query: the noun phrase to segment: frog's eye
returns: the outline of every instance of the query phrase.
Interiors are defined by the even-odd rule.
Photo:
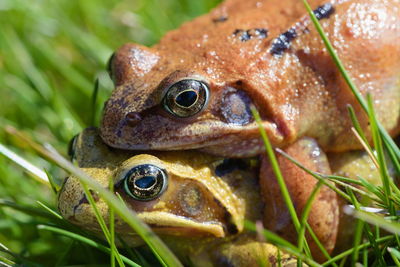
[[[189,117],[194,115],[201,111],[206,105],[208,100],[209,94],[209,89],[207,85],[203,82],[197,80],[191,79],[185,79],[187,80],[182,80],[174,84],[168,89],[163,101],[164,108],[170,113],[176,116],[181,117]]]
[[[143,164],[134,167],[128,171],[128,172],[125,176],[123,184],[125,192],[130,196],[136,200],[143,201],[148,201],[153,199],[159,196],[164,192],[167,187],[168,181],[168,177],[166,171],[154,165],[148,164]]]

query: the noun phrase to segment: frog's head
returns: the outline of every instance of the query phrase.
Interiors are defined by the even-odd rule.
[[[137,155],[107,147],[101,140],[96,129],[87,129],[75,139],[73,155],[81,169],[95,179],[105,187],[108,187],[109,179],[113,179],[115,191],[119,193],[130,208],[134,210],[143,221],[150,225],[155,232],[165,235],[175,235],[191,237],[195,236],[204,237],[223,237],[241,232],[245,215],[245,201],[243,196],[250,195],[247,191],[255,190],[249,186],[243,191],[243,187],[238,189],[238,177],[227,177],[223,179],[217,176],[212,169],[221,160],[194,152],[178,152],[156,153],[157,156],[146,154]],[[59,209],[64,217],[76,224],[95,231],[99,230],[93,211],[76,177],[68,177],[59,196]],[[103,217],[107,218],[109,210],[105,202],[95,195],[96,204]],[[121,219],[116,220],[116,232],[129,233],[129,228]],[[229,182],[236,183],[235,188]]]
[[[247,42],[238,42],[233,33],[235,29],[223,29],[226,39],[209,36],[205,42],[201,36],[191,36],[190,42],[184,38],[192,30],[185,26],[179,30],[185,33],[170,32],[156,47],[149,48],[134,44],[127,44],[120,48],[110,59],[109,70],[116,87],[110,98],[105,105],[101,130],[101,136],[108,145],[118,148],[133,150],[171,150],[196,149],[200,148],[217,155],[242,157],[258,154],[262,148],[258,130],[250,109],[253,103],[261,113],[265,128],[274,144],[280,144],[284,138],[283,134],[272,117],[272,111],[266,102],[276,93],[270,94],[267,89],[272,87],[262,83],[271,82],[271,79],[262,79],[256,74],[247,69],[248,63],[259,52],[256,48],[262,40],[255,38]],[[244,51],[242,57],[237,56],[235,51]],[[231,49],[224,49],[225,45]]]

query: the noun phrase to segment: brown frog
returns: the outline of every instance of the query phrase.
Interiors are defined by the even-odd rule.
[[[245,231],[243,225],[245,219],[253,222],[264,219],[264,224],[270,228],[278,231],[286,228],[290,231],[279,233],[291,241],[296,242],[296,234],[286,225],[290,217],[281,207],[285,205],[279,195],[271,198],[260,193],[258,174],[258,160],[254,158],[246,159],[226,159],[192,151],[176,151],[142,154],[110,148],[103,143],[96,128],[88,128],[79,135],[73,145],[73,155],[79,167],[105,187],[109,186],[109,179],[113,179],[115,191],[119,193],[130,208],[136,211],[139,217],[166,241],[185,263],[188,260],[185,255],[192,255],[191,261],[203,266],[210,264],[217,266],[255,266],[260,259],[276,265],[277,249],[270,244],[259,241],[254,235]],[[72,222],[92,231],[100,232],[99,226],[78,180],[74,177],[68,177],[65,182],[59,196],[59,210],[64,217]],[[332,226],[334,230],[324,228],[325,215],[327,206],[316,206],[309,221],[325,246],[336,246],[338,250],[347,245],[352,231],[343,232],[338,238],[330,233],[337,232],[337,225]],[[374,170],[373,165],[366,155],[352,153],[335,161],[334,172],[354,176],[364,169]],[[140,245],[141,241],[123,220],[117,218],[116,229],[131,245]],[[108,217],[108,207],[102,199],[96,198],[96,204],[106,221]],[[323,260],[320,250],[311,242],[311,248],[316,259]],[[297,260],[283,252],[283,262],[288,266]],[[340,225],[342,229],[351,229],[348,218],[341,218]],[[275,186],[273,181],[268,185],[261,180],[264,190],[274,190]],[[295,204],[299,215],[305,205],[299,199]],[[325,164],[324,157],[315,162],[322,168]],[[324,191],[320,196],[327,196],[328,192]],[[289,189],[295,191],[296,189],[289,184]],[[312,141],[307,147],[313,148]]]
[[[154,46],[149,48],[134,44],[126,44],[118,50],[110,61],[110,72],[116,87],[105,106],[100,135],[106,143],[116,148],[142,150],[167,150],[200,149],[206,152],[229,157],[244,157],[262,153],[263,147],[257,126],[251,115],[249,106],[253,105],[260,111],[264,127],[274,147],[282,148],[314,171],[332,173],[331,166],[324,153],[341,153],[362,148],[350,131],[352,124],[347,113],[347,105],[352,104],[369,139],[367,118],[338,71],[304,9],[303,4],[297,0],[251,0],[247,1],[227,0],[209,13],[183,25],[179,29],[169,32]],[[310,0],[310,4],[353,80],[363,95],[369,94],[373,96],[376,112],[383,126],[393,135],[399,134],[400,127],[400,0],[348,0],[328,2],[324,0]],[[283,235],[294,236],[293,228],[277,184],[268,162],[264,159],[261,165],[260,182],[263,196],[271,205],[264,215],[264,224],[269,228]],[[310,224],[329,252],[333,249],[338,228],[339,214],[337,195],[324,187],[315,200],[310,216]],[[298,169],[280,155],[279,162],[298,214],[317,181]]]
[[[119,193],[129,207],[137,212],[138,216],[152,227],[185,263],[191,262],[199,266],[257,266],[259,262],[265,262],[272,266],[277,266],[278,249],[273,245],[257,240],[255,235],[245,231],[243,225],[245,219],[255,222],[261,219],[263,204],[257,184],[257,163],[256,159],[230,160],[198,153],[193,151],[175,152],[162,152],[146,154],[138,154],[113,149],[103,144],[96,128],[90,128],[83,131],[76,139],[72,153],[79,167],[107,188],[111,177],[115,185],[115,191]],[[69,177],[65,182],[59,195],[59,210],[66,219],[89,230],[100,233],[101,231],[93,211],[88,202],[79,181],[74,177]],[[132,247],[143,243],[126,223],[117,217],[116,222],[116,230]],[[109,210],[104,200],[95,197],[97,207],[107,222]],[[296,259],[281,250],[282,266],[296,266]]]
[[[102,139],[113,147],[137,150],[175,150],[199,148],[208,152],[229,157],[240,157],[259,154],[264,151],[258,130],[249,108],[251,103],[260,111],[265,129],[275,147],[286,147],[304,136],[313,138],[325,152],[339,152],[362,148],[350,130],[352,125],[346,108],[349,103],[355,108],[363,129],[367,129],[368,123],[366,117],[337,69],[309,18],[301,1],[297,0],[227,0],[208,14],[182,25],[179,29],[169,32],[154,46],[149,48],[134,44],[126,44],[117,51],[110,62],[110,71],[116,87],[105,106],[101,130]],[[328,2],[324,0],[310,0],[311,5],[353,80],[363,95],[369,93],[373,96],[378,117],[391,134],[399,133],[400,109],[400,2],[396,0],[349,0]]]

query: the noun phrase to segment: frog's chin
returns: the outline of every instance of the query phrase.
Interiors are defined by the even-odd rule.
[[[151,212],[143,212],[138,214],[139,219],[140,218],[149,225],[150,225],[154,232],[161,234],[172,235],[186,236],[190,237],[197,236],[212,236],[220,238],[225,237],[227,228],[223,223],[214,221],[212,222],[198,222],[188,218],[161,211]]]
[[[118,134],[103,127],[101,130],[101,136],[104,142],[111,146],[119,149],[140,151],[157,150],[163,151],[200,149],[208,153],[221,156],[234,157],[248,157],[257,155],[264,151],[264,147],[258,126],[255,122],[245,126],[241,125],[232,125],[224,123],[208,123],[212,125],[203,126],[196,124],[169,129],[167,134],[163,133],[159,128],[154,128],[153,124],[149,123],[132,128],[128,127],[123,128]],[[284,133],[273,121],[265,121],[263,125],[271,143],[275,147],[281,147],[290,141],[290,133]],[[147,128],[143,125],[149,125]]]

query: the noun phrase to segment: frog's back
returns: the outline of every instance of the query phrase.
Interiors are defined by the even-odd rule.
[[[201,148],[216,154],[240,157],[260,153],[263,149],[257,129],[248,108],[252,102],[261,113],[265,127],[274,145],[282,148],[303,136],[314,137],[326,151],[343,151],[361,148],[350,132],[351,125],[346,108],[349,103],[354,106],[365,130],[368,126],[367,119],[329,55],[314,27],[307,16],[302,2],[297,0],[240,1],[227,0],[208,14],[182,25],[179,29],[169,32],[152,49],[130,44],[119,49],[112,62],[113,77],[117,88],[106,105],[102,125],[102,137],[109,145],[125,149],[144,149],[171,150]],[[393,136],[399,132],[400,103],[400,2],[396,0],[355,0],[327,2],[319,0],[310,1],[325,30],[353,80],[363,94],[371,93],[375,100],[378,117]],[[172,113],[165,105],[164,97],[171,86],[183,79],[197,79],[205,82],[209,89],[208,98],[201,110],[194,115],[182,118]]]

